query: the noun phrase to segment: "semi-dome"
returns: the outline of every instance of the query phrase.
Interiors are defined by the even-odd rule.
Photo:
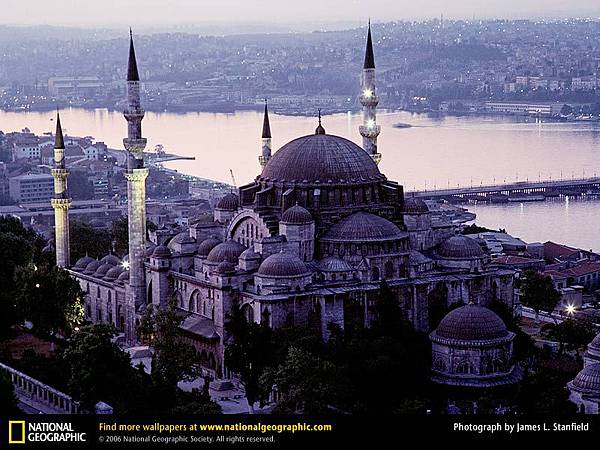
[[[122,265],[117,265],[112,267],[107,271],[105,277],[104,275],[104,280],[107,281],[113,281],[117,279],[121,273],[125,270]]]
[[[470,238],[461,235],[451,237],[442,243],[437,250],[437,254],[441,257],[451,259],[459,259],[480,258],[484,256],[484,252],[477,242]]]
[[[77,271],[81,271],[85,270],[86,266],[90,263],[94,261],[95,260],[87,255],[83,257],[77,260],[77,261],[73,267],[73,270]]]
[[[83,273],[87,275],[90,275],[94,274],[101,264],[101,262],[97,260],[94,260],[89,263],[88,264],[83,272]]]
[[[190,236],[188,231],[182,231],[176,235],[169,241],[168,246],[172,251],[172,245],[177,244],[191,244],[195,242],[195,239]]]
[[[269,277],[294,277],[308,274],[309,272],[305,263],[296,256],[288,253],[280,252],[267,257],[261,264],[258,270],[258,275]]]
[[[323,183],[346,184],[356,182],[385,179],[379,171],[376,164],[364,150],[353,142],[342,137],[325,134],[312,134],[295,139],[286,144],[273,154],[261,174],[260,179],[280,182],[284,181],[302,183]]]
[[[227,241],[217,245],[210,251],[207,257],[206,262],[213,263],[217,264],[224,261],[227,261],[236,265],[239,257],[244,250],[246,250],[246,247],[236,241],[232,240],[227,240]]]
[[[327,257],[318,262],[318,266],[319,270],[325,272],[345,272],[353,270],[352,266],[347,262],[341,259],[334,257]]]
[[[578,390],[585,391],[586,393],[600,395],[600,363],[594,363],[586,366],[579,372],[570,384]]]
[[[428,213],[429,209],[425,202],[421,199],[412,197],[404,198],[403,212],[410,214],[419,214]]]
[[[209,254],[212,249],[221,243],[221,241],[213,237],[211,237],[204,240],[199,244],[198,249],[198,255],[204,257],[205,257]]]
[[[382,217],[366,212],[356,212],[339,221],[330,228],[324,235],[321,240],[324,241],[349,242],[358,242],[377,241],[396,240],[404,238],[408,235],[399,229],[397,225]]]
[[[292,225],[297,225],[308,224],[314,222],[313,218],[309,211],[303,207],[299,205],[294,205],[286,210],[283,214],[281,218],[281,222]]]
[[[432,260],[424,255],[418,251],[414,250],[411,250],[409,254],[409,265],[413,266],[415,265],[426,264],[431,262]]]
[[[261,258],[260,254],[256,253],[252,248],[249,248],[242,252],[239,258],[245,260],[258,260]]]
[[[117,265],[121,263],[121,260],[116,256],[112,254],[110,254],[105,256],[99,261],[103,264],[109,264],[113,266]]]
[[[233,193],[229,193],[222,197],[219,201],[216,206],[217,210],[218,209],[229,211],[234,211],[238,209],[239,205],[239,199],[237,195]]]
[[[153,250],[152,257],[157,258],[168,258],[172,255],[171,251],[167,246],[163,245],[159,245]]]
[[[228,261],[224,261],[220,263],[219,263],[217,267],[217,272],[221,274],[225,274],[234,272],[235,270],[235,264]]]
[[[485,341],[503,338],[509,335],[506,325],[498,315],[489,309],[480,305],[470,304],[458,308],[448,313],[442,320],[434,332],[434,335],[441,338],[463,341]]]
[[[93,275],[94,277],[99,278],[104,278],[104,277],[111,268],[116,267],[110,264],[103,264],[98,267],[98,268]]]

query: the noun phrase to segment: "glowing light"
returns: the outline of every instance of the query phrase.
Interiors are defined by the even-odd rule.
[[[568,314],[571,315],[575,313],[576,309],[574,305],[570,304],[568,305],[567,305],[565,309]]]
[[[129,270],[130,266],[129,262],[128,261],[124,261],[122,262],[122,266],[125,270]]]
[[[375,124],[375,121],[373,119],[369,119],[366,123],[366,126],[370,129],[374,128]]]
[[[36,288],[39,288],[40,286],[39,282],[38,284],[37,282],[35,285]]]
[[[372,97],[373,93],[374,92],[370,89],[366,89],[363,91],[363,95],[365,98],[369,98]]]

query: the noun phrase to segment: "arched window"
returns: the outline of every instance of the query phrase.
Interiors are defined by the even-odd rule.
[[[456,372],[459,374],[469,374],[473,373],[473,371],[472,367],[468,361],[463,361],[458,364],[456,368]]]
[[[254,313],[253,308],[247,303],[242,306],[242,313],[245,319],[248,323],[250,323],[254,322]]]
[[[268,309],[265,307],[263,310],[261,318],[261,324],[262,324],[269,327],[271,326],[270,319],[271,319],[271,315]]]
[[[378,281],[380,277],[380,272],[378,267],[373,267],[371,271],[371,276],[373,281]]]
[[[446,364],[444,360],[440,358],[437,358],[434,363],[434,369],[438,371],[445,372],[446,370]]]
[[[391,261],[387,261],[384,266],[384,271],[385,277],[386,279],[390,279],[394,278],[394,266],[392,262]]]

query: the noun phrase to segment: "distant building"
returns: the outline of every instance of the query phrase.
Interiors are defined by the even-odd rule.
[[[38,138],[33,135],[23,135],[16,140],[13,145],[12,159],[15,161],[21,159],[40,159],[41,157],[39,142]]]
[[[102,81],[97,76],[92,76],[88,77],[51,77],[48,81],[48,90],[51,95],[58,97],[76,98],[96,95],[103,89],[104,85]]]
[[[20,203],[43,202],[49,202],[53,195],[54,191],[54,178],[49,174],[28,174],[9,178],[9,190],[10,196],[15,202]]]

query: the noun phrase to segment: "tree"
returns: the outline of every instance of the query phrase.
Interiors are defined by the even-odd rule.
[[[18,403],[13,384],[9,374],[6,370],[0,368],[0,414],[4,415],[8,415],[15,414],[20,412],[17,405]]]
[[[93,184],[88,178],[87,173],[80,170],[73,170],[70,174],[68,183],[69,193],[73,199],[80,200],[89,200],[94,198],[94,189]]]
[[[522,280],[520,288],[521,294],[521,303],[533,309],[536,314],[536,321],[539,321],[539,311],[545,311],[550,313],[553,311],[560,300],[560,293],[555,289],[549,276],[545,276],[537,272],[531,271],[526,271]]]
[[[121,257],[128,253],[128,216],[122,216],[112,222],[110,233],[112,240],[112,245],[115,253]],[[153,222],[146,220],[146,227],[147,231],[155,231],[157,228]]]
[[[391,337],[398,336],[403,329],[404,319],[398,300],[384,279],[380,284],[380,288],[377,299],[374,306],[374,319],[371,328],[382,336],[386,336]]]
[[[70,231],[71,260],[74,262],[86,255],[92,258],[100,258],[108,254],[111,250],[111,237],[108,231],[97,229],[86,223],[78,221],[70,221]]]
[[[122,350],[111,340],[116,333],[114,327],[103,324],[97,324],[82,328],[73,335],[69,344],[63,353],[63,357],[69,368],[68,379],[68,390],[71,395],[79,400],[80,404],[85,410],[93,412],[97,403],[103,401],[111,405],[116,413],[138,413],[146,410],[150,405],[152,396],[151,392],[142,391],[143,386],[148,384],[144,382],[144,373],[132,367],[129,355]]]
[[[164,308],[155,308],[149,304],[138,328],[138,332],[142,341],[153,348],[152,371],[152,378],[155,385],[164,389],[165,395],[172,395],[176,392],[178,382],[184,380],[190,381],[199,376],[200,370],[199,361],[194,347],[186,342],[182,334],[180,326],[184,317],[178,313],[175,300],[171,298]]]
[[[578,354],[580,349],[588,344],[595,337],[595,329],[593,323],[586,319],[580,319],[570,318],[554,326],[550,329],[549,336],[560,343],[559,353],[563,353],[564,350],[571,351],[576,351]]]
[[[262,385],[260,378],[265,369],[273,364],[272,351],[274,347],[272,332],[268,326],[246,321],[240,308],[234,308],[225,325],[225,329],[228,336],[225,353],[228,367],[234,372],[238,373],[244,386],[250,414],[254,413],[254,404],[258,401],[265,401],[271,386]]]
[[[330,412],[339,380],[335,365],[314,355],[305,349],[290,347],[286,359],[276,369],[266,370],[260,383],[267,386],[276,385],[282,396],[277,406],[276,412],[287,413],[318,414]]]
[[[21,318],[32,323],[34,331],[44,334],[51,334],[60,332],[68,336],[83,319],[83,302],[84,294],[81,290],[79,283],[71,277],[69,273],[61,268],[55,266],[30,264],[30,265],[16,268],[15,277],[17,288],[15,300]]]

